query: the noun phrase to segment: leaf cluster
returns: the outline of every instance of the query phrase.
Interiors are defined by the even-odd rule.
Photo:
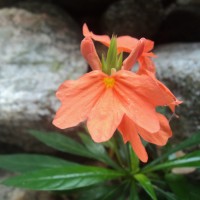
[[[11,186],[35,190],[59,191],[63,191],[74,199],[83,200],[90,198],[94,200],[114,200],[112,199],[123,200],[127,199],[134,200],[147,199],[158,200],[198,200],[200,195],[196,180],[190,180],[185,176],[172,173],[172,169],[179,168],[192,167],[198,169],[200,166],[200,151],[197,150],[178,158],[171,156],[178,151],[193,147],[199,144],[200,140],[200,132],[194,134],[189,138],[174,147],[167,148],[164,153],[156,157],[146,165],[142,165],[133,151],[129,144],[124,145],[122,139],[119,134],[108,142],[99,144],[93,142],[87,134],[79,133],[81,143],[69,137],[58,133],[52,132],[30,131],[30,134],[47,145],[57,150],[73,155],[90,159],[92,164],[88,165],[71,161],[67,161],[60,158],[45,155],[31,154],[0,155],[0,168],[8,170],[17,173],[16,176],[6,179],[2,183],[6,185]]]

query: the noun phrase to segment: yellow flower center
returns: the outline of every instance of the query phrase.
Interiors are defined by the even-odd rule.
[[[103,79],[104,85],[105,83],[106,88],[112,88],[113,87],[115,83],[115,79],[111,77],[112,78],[109,77],[107,77]]]

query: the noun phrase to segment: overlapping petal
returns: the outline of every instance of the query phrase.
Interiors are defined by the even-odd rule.
[[[157,113],[158,118],[159,120],[160,126],[160,130],[158,132],[154,133],[149,133],[149,132],[145,130],[140,127],[137,127],[138,132],[141,137],[146,141],[157,145],[162,146],[166,144],[168,140],[172,135],[172,132],[167,119],[165,116],[159,113]]]
[[[135,62],[134,58],[135,60],[137,57],[139,64],[139,69],[138,73],[141,74],[142,74],[144,69],[148,70],[153,73],[155,74],[155,66],[152,60],[151,61],[151,57],[155,57],[155,54],[151,53],[153,52],[149,52],[153,49],[154,45],[154,42],[150,40],[146,39],[143,38],[144,48],[141,49],[143,49],[142,52],[139,52],[138,51],[138,44],[139,40],[135,38],[128,36],[119,36],[117,39],[117,49],[118,53],[125,52],[132,54],[129,56],[132,57],[134,61],[130,62],[131,59],[126,60],[127,63],[125,68],[126,70],[130,70]],[[86,24],[84,24],[83,27],[83,34],[85,37],[89,37],[96,41],[97,41],[103,44],[108,47],[109,47],[110,43],[110,37],[109,37],[106,35],[97,35],[90,31],[89,30]],[[137,52],[139,53],[138,54],[135,58],[135,56]]]
[[[123,111],[121,104],[113,92],[114,91],[110,88],[105,90],[92,110],[88,118],[87,125],[89,132],[91,135],[92,139],[96,142],[104,142],[109,140],[112,136],[116,130],[124,114]]]
[[[138,43],[138,39],[128,36],[119,36],[117,39],[117,45],[118,53],[125,52],[129,53],[134,49],[137,47]]]
[[[98,56],[93,42],[90,37],[86,37],[82,40],[81,45],[81,52],[83,56],[86,60],[90,66],[93,70],[100,70],[101,68],[101,62]]]
[[[100,71],[96,70],[82,76],[82,77],[75,81],[67,81],[62,84],[58,90],[57,95],[59,99],[60,99],[62,104],[58,111],[57,112],[53,122],[54,125],[62,129],[72,127],[77,125],[81,122],[87,119],[88,115],[98,100],[105,89],[105,85],[102,82],[103,77],[107,76],[106,75]]]
[[[144,47],[144,40],[142,39],[138,41],[137,40],[137,44],[135,48],[133,48],[130,54],[123,62],[123,64],[122,69],[127,70],[131,70],[131,69],[133,66],[137,61],[137,60],[141,55],[143,51]]]
[[[110,37],[106,35],[97,35],[92,33],[94,32],[89,31],[89,30],[86,24],[84,24],[83,27],[83,35],[86,37],[91,37],[92,39],[101,43],[108,47],[110,44]]]
[[[144,147],[138,134],[136,126],[134,122],[129,118],[125,115],[122,120],[120,125],[119,125],[118,129],[122,135],[124,142],[130,141],[132,147],[134,151],[141,161],[146,162],[147,162],[148,158],[148,157],[147,153]]]
[[[157,90],[158,94],[160,94],[161,95],[163,99],[165,99],[166,104],[160,105],[161,106],[169,106],[173,113],[174,111],[175,113],[175,106],[176,106],[182,103],[182,101],[179,101],[167,87],[157,79],[156,79],[154,74],[153,74],[147,70],[145,70],[143,74],[149,75],[147,76],[151,79],[153,83],[159,87],[159,90]],[[152,100],[155,99],[157,98],[152,96]]]
[[[167,121],[166,117],[159,113],[157,113],[157,114],[159,121],[160,127],[161,127],[159,131],[154,133],[150,133],[134,123],[128,116],[124,115],[124,116],[118,129],[122,135],[124,140],[124,142],[130,142],[132,147],[134,151],[141,161],[146,162],[147,162],[148,158],[148,157],[147,153],[141,141],[140,136],[146,141],[157,145],[161,146],[165,145],[168,140],[172,135],[168,120]]]
[[[116,81],[114,89],[114,91],[116,95],[124,106],[124,111],[127,115],[130,118],[138,125],[142,127],[146,130],[153,133],[158,131],[160,128],[154,105],[149,100],[144,98],[139,94],[135,92],[135,90],[138,86],[138,91],[139,89],[138,84],[141,85],[143,80],[144,80],[143,76],[138,75],[129,71],[123,70],[121,70],[112,76],[114,77]],[[141,88],[141,93],[144,93],[148,91],[148,88]]]

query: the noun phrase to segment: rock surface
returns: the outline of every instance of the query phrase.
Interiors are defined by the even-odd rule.
[[[179,115],[179,119],[174,119],[171,121],[173,126],[173,130],[175,138],[182,139],[189,136],[196,131],[200,129],[200,67],[200,43],[176,43],[172,44],[163,45],[158,47],[155,52],[158,56],[155,61],[157,68],[158,76],[175,94],[179,99],[183,101],[183,104],[180,105],[177,110],[177,114]]]
[[[180,42],[184,41],[193,42],[200,41],[200,28],[199,24],[200,18],[200,1],[198,0],[175,0],[166,10],[165,15],[166,15],[164,20],[163,21],[159,31],[156,38],[155,37],[156,41],[163,43],[164,42],[174,42],[172,41]]]
[[[86,0],[82,1],[78,0],[69,1],[63,0],[57,0],[54,2],[58,2],[63,5],[70,11],[70,10],[76,13],[78,12],[84,15],[87,15],[89,11],[89,13],[99,13],[99,11],[100,11],[113,2],[118,1],[116,0]]]
[[[81,34],[75,22],[67,15],[57,17],[57,16],[50,15],[46,12],[38,13],[32,13],[23,9],[0,9],[0,16],[0,79],[0,142],[8,143],[18,145],[26,150],[33,150],[40,151],[39,144],[26,134],[28,129],[50,129],[52,118],[60,102],[55,97],[55,92],[60,84],[67,79],[75,79],[84,73],[87,69],[87,65],[82,57],[80,53],[80,38]],[[59,10],[54,12],[59,13]]]
[[[109,6],[102,19],[102,24],[104,32],[108,32],[112,35],[114,33],[118,35],[129,35],[140,38],[140,37],[144,37],[149,38],[153,37],[157,31],[162,20],[163,16],[161,1],[159,0],[148,1],[144,0],[136,1],[138,0],[121,0],[116,2],[115,2]]]

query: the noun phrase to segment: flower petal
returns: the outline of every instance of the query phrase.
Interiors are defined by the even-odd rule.
[[[101,43],[108,47],[110,44],[110,37],[106,35],[98,35],[94,34],[91,32],[89,30],[86,24],[84,24],[83,27],[83,34],[85,37],[89,37],[88,36],[92,38],[92,39]]]
[[[129,140],[134,151],[139,158],[142,162],[147,162],[148,158],[147,152],[146,151],[141,141],[139,136],[135,125],[133,121],[125,115],[124,116],[118,128],[118,129],[122,135],[125,142]]]
[[[138,126],[138,131],[141,137],[148,142],[158,145],[162,146],[165,145],[168,140],[172,135],[172,132],[167,119],[165,116],[159,113],[157,113],[159,119],[160,127],[161,127],[159,131],[156,133],[150,133],[143,129],[139,127]]]
[[[154,104],[148,98],[146,99],[141,95],[145,95],[147,91],[149,94],[148,89],[148,84],[145,88],[143,85],[147,83],[148,83],[148,81],[144,82],[146,77],[141,76],[129,71],[123,70],[121,70],[116,73],[112,76],[114,77],[116,81],[115,85],[114,90],[124,108],[124,111],[127,115],[132,120],[139,126],[152,133],[153,133],[157,132],[160,128],[159,122],[156,113]]]
[[[179,101],[167,87],[162,83],[158,80],[156,79],[154,74],[146,70],[145,69],[144,73],[147,74],[152,81],[154,85],[158,85],[156,86],[158,87],[156,91],[161,95],[161,97],[155,96],[150,100],[154,101],[152,100],[154,99],[155,103],[155,106],[157,103],[158,107],[160,103],[160,106],[169,106],[173,113],[175,110],[175,106],[181,104],[182,102],[183,101]],[[153,97],[153,96],[151,96],[149,97]],[[153,95],[153,93],[151,94]]]
[[[144,47],[144,40],[142,39],[140,40],[139,40],[135,48],[133,49],[132,50],[130,54],[123,62],[123,64],[122,69],[127,70],[131,70],[131,69],[136,62],[137,60],[141,55],[143,51]]]
[[[83,34],[85,37],[89,37],[87,36],[91,37],[91,32],[90,32],[86,23],[84,23],[82,28]]]
[[[82,40],[81,45],[81,52],[83,56],[86,60],[90,66],[93,70],[100,70],[101,68],[101,62],[98,56],[93,42],[90,37],[86,37]]]
[[[156,68],[154,63],[151,58],[147,57],[149,56],[143,56],[143,55],[139,58],[138,62],[139,60],[139,69],[137,73],[138,74],[142,74],[146,73],[143,71],[147,70],[153,73],[154,75],[156,72]]]
[[[107,88],[98,101],[92,110],[88,118],[87,125],[89,132],[91,135],[92,139],[96,142],[104,142],[110,139],[114,133],[122,119],[124,113],[123,112],[121,108],[120,102],[118,100],[114,95],[113,91],[111,88]]]
[[[117,45],[118,53],[125,52],[129,53],[134,49],[137,47],[138,43],[139,40],[135,38],[128,36],[119,36],[117,39]]]
[[[170,90],[159,81],[155,78],[154,74],[145,70],[145,73],[140,75],[135,75],[135,77],[132,77],[134,73],[126,71],[127,75],[123,75],[126,76],[122,79],[121,77],[121,82],[128,87],[132,87],[135,93],[145,100],[147,102],[148,102],[155,107],[158,106],[170,106],[170,107],[174,112],[174,109],[175,105],[180,104],[180,101],[177,101],[175,96],[172,94]]]
[[[86,119],[88,116],[91,110],[99,98],[99,97],[105,88],[105,85],[104,85],[102,80],[106,75],[100,71],[96,70],[86,74],[75,81],[67,81],[62,84],[58,90],[57,95],[60,99],[62,101],[62,105],[61,106],[57,112],[53,122],[54,125],[62,129],[63,129],[75,126]]]
[[[154,47],[154,42],[150,40],[146,39],[144,47],[144,52],[148,52],[152,50]]]

